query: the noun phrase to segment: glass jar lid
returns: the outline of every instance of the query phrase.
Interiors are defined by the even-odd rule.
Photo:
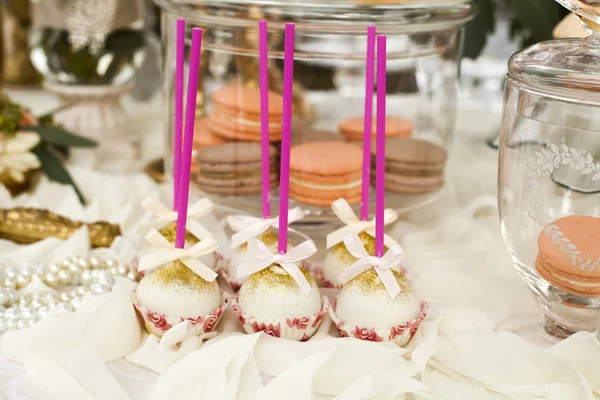
[[[328,34],[357,32],[363,35],[367,25],[376,24],[380,33],[384,34],[438,30],[459,26],[466,22],[472,17],[473,11],[472,0],[330,0],[326,2],[319,0],[154,0],[160,7],[176,15],[201,22],[206,26],[217,24],[233,24],[241,28],[255,24],[257,19],[266,19],[270,22],[269,29],[283,29],[284,22],[295,22],[297,30]]]
[[[589,104],[600,105],[600,38],[592,36],[584,39],[565,39],[548,41],[536,44],[512,56],[509,62],[509,83],[545,95],[569,101],[585,102]]]

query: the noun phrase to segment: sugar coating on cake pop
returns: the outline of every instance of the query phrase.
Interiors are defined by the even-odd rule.
[[[168,316],[180,316],[186,318],[195,318],[213,313],[221,304],[221,297],[217,281],[209,282],[198,276],[181,262],[177,260],[157,268],[148,274],[140,281],[135,294],[139,303],[154,312]]]
[[[336,286],[342,286],[342,282],[338,280],[338,276],[359,259],[355,257],[348,251],[344,242],[340,242],[331,248],[327,253],[322,273],[325,278]],[[375,255],[375,238],[365,232],[360,232],[358,235],[368,254],[372,256]],[[399,265],[393,269],[399,271],[400,267]],[[387,252],[387,247],[383,250]]]
[[[408,279],[404,275],[392,270],[394,276],[401,289],[399,295],[392,299],[375,270],[370,269],[346,283],[337,298],[336,313],[339,319],[344,321],[346,327],[351,328],[357,326],[362,328],[375,329],[379,336],[388,337],[391,327],[400,325],[417,318],[421,311],[421,302]]]
[[[174,244],[176,240],[176,236],[177,224],[174,222],[169,225],[161,229],[159,232],[162,236],[166,238],[169,242]],[[200,261],[207,266],[212,269],[214,269],[216,262],[216,258],[214,253],[210,253],[199,257],[199,261]],[[186,245],[192,246],[198,243],[200,240],[188,231],[186,231],[185,235],[185,239]]]
[[[250,276],[242,286],[239,292],[238,302],[241,310],[248,315],[256,317],[257,321],[264,322],[282,322],[289,318],[297,318],[313,316],[321,312],[321,300],[317,284],[311,275],[301,267],[300,270],[311,286],[312,290],[306,296],[294,279],[279,265],[273,265]]]

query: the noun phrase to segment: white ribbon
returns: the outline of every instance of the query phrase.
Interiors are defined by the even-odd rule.
[[[206,281],[211,282],[216,279],[217,274],[204,264],[198,260],[199,257],[213,252],[218,248],[218,244],[214,238],[210,237],[202,240],[195,245],[187,249],[178,249],[156,230],[152,229],[146,236],[146,240],[158,250],[141,258],[139,266],[139,271],[156,268],[172,261],[179,260],[195,273]]]
[[[161,229],[172,223],[177,221],[178,213],[157,200],[152,198],[147,198],[142,202],[142,207],[158,218],[144,224],[139,227],[138,231],[143,232],[147,232],[153,229]],[[203,198],[188,208],[186,223],[186,230],[200,240],[214,236],[214,235],[195,220],[213,211],[214,205],[209,198]]]
[[[375,219],[366,221],[363,221],[358,218],[346,200],[341,198],[332,203],[332,208],[337,217],[347,225],[327,235],[326,246],[329,249],[339,243],[343,242],[346,237],[354,233],[358,234],[364,231],[375,238]],[[392,223],[398,218],[398,214],[393,209],[385,209],[384,214],[384,225],[388,225]],[[384,245],[389,248],[398,244],[397,242],[389,236],[384,234]]]
[[[271,253],[265,244],[254,237],[250,237],[248,241],[248,253],[255,259],[242,264],[238,267],[237,279],[242,280],[249,276],[266,268],[273,264],[278,264],[292,277],[299,286],[306,296],[312,289],[310,284],[300,270],[296,262],[306,259],[316,253],[317,249],[313,241],[308,240],[297,246],[292,248],[285,254],[275,254]]]
[[[383,257],[370,256],[356,233],[353,233],[345,238],[344,242],[348,250],[354,257],[359,259],[337,277],[344,284],[374,266],[374,268],[392,299],[393,299],[400,293],[401,289],[393,274],[391,268],[399,264],[404,257],[404,252],[399,244],[390,247]]]
[[[271,227],[278,228],[279,222],[279,217],[265,219],[247,215],[236,215],[226,218],[229,225],[236,233],[233,234],[231,240],[231,248],[234,249],[248,241],[250,237],[256,237],[268,230]],[[288,211],[288,224],[291,224],[303,218],[304,217],[304,213],[301,208],[297,207]]]

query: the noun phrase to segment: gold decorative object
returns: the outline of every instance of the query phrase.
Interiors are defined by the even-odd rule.
[[[5,84],[17,84],[19,85],[40,84],[41,78],[30,62],[28,43],[31,20],[29,10],[29,1],[25,0],[6,0],[0,3],[0,11],[1,41],[2,45],[0,58],[1,62],[2,80]]]
[[[91,223],[85,223],[71,220],[44,209],[26,208],[19,207],[11,209],[0,209],[0,238],[13,241],[20,244],[30,244],[44,239],[50,237],[56,237],[63,240],[67,239],[80,228],[86,224],[89,230],[90,242],[94,248],[101,247],[109,247],[117,236],[121,236],[121,228],[117,225],[103,221]]]

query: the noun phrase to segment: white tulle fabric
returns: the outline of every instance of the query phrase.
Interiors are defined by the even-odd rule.
[[[540,315],[525,285],[517,275],[506,254],[499,230],[495,196],[497,153],[485,147],[480,133],[496,115],[471,113],[459,114],[459,145],[452,154],[447,177],[448,186],[439,202],[400,221],[388,232],[407,252],[403,263],[418,294],[430,304],[429,315],[405,350],[389,343],[373,343],[339,337],[327,318],[310,341],[302,343],[243,333],[231,309],[226,312],[217,329],[225,332],[213,339],[189,347],[173,342],[140,342],[139,333],[123,335],[122,323],[70,342],[55,334],[41,346],[30,341],[43,337],[33,329],[55,323],[50,319],[29,330],[13,332],[2,339],[0,358],[0,398],[13,399],[244,399],[406,399],[410,393],[415,399],[480,400],[520,399],[589,400],[600,398],[600,343],[590,335],[582,332],[552,347],[533,345],[505,330],[507,320],[529,322]],[[106,219],[121,224],[126,235],[134,239],[137,226],[148,219],[139,205],[149,195],[168,205],[170,189],[153,185],[144,175],[114,176],[74,167],[73,174],[90,203],[82,208],[71,189],[42,180],[34,193],[14,200],[0,187],[0,206],[25,205],[45,207],[67,216],[88,221]],[[66,241],[49,239],[24,247],[0,240],[0,266],[23,262],[46,262],[72,255],[87,254],[90,248],[84,229]],[[110,321],[119,307],[130,308],[119,289],[101,299],[85,300],[96,307],[86,316],[79,312],[64,318],[64,335],[92,316]],[[92,252],[109,253],[127,260],[140,242],[119,240],[110,250]],[[134,356],[144,351],[146,369],[123,359],[128,354]],[[122,315],[122,322],[133,327],[134,313]],[[157,355],[169,353],[169,363]],[[96,340],[101,333],[105,343],[99,345]],[[37,347],[27,348],[19,340]],[[26,363],[10,362],[7,357]]]

